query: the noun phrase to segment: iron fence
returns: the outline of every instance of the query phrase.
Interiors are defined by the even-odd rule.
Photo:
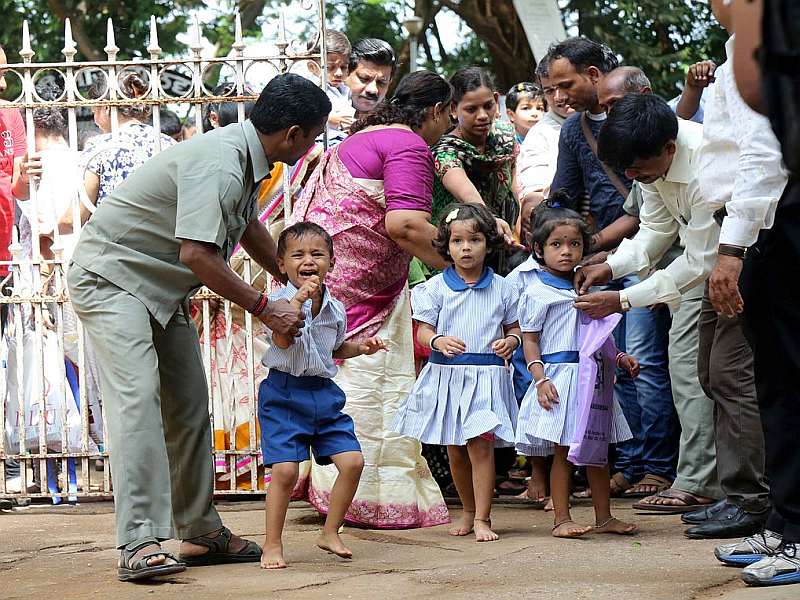
[[[10,274],[1,282],[7,291],[0,299],[9,312],[0,346],[2,365],[0,372],[0,425],[0,498],[51,497],[54,502],[90,497],[111,497],[112,477],[107,459],[110,443],[106,438],[97,369],[81,326],[70,308],[65,273],[69,263],[70,246],[81,232],[80,206],[93,210],[81,185],[70,202],[73,230],[60,232],[54,206],[43,197],[36,181],[30,181],[30,199],[19,203],[30,230],[15,229],[11,247]],[[106,61],[75,62],[76,51],[68,18],[65,23],[64,62],[36,63],[27,23],[22,27],[21,63],[2,66],[21,93],[0,107],[23,111],[28,149],[36,148],[35,110],[43,108],[67,110],[67,147],[76,156],[79,152],[79,120],[95,107],[109,107],[112,139],[120,130],[119,112],[122,107],[145,104],[154,107],[176,105],[193,114],[199,135],[203,130],[203,106],[212,103],[236,103],[238,122],[245,119],[245,102],[255,100],[248,87],[258,70],[261,78],[302,69],[304,61],[317,60],[322,69],[321,85],[325,86],[325,0],[303,0],[288,8],[312,21],[318,40],[316,52],[309,53],[299,39],[288,38],[283,12],[275,26],[274,52],[248,57],[238,14],[231,53],[228,57],[202,58],[201,29],[195,17],[187,57],[162,57],[155,17],[151,17],[147,59],[119,61],[112,19],[108,19]],[[260,321],[204,288],[194,298],[209,393],[209,408],[214,434],[214,447],[208,451],[217,471],[217,492],[236,494],[263,491],[265,476],[261,461],[256,413],[257,385],[264,374],[260,362]],[[298,182],[290,181],[286,165],[276,166],[283,189],[265,209],[288,217]],[[232,262],[242,279],[264,290],[270,286],[269,276],[240,249]],[[128,98],[119,83],[122,76],[131,70],[139,73],[149,86],[145,97]],[[63,90],[56,98],[43,98],[36,87],[50,78]],[[229,86],[220,95],[209,84],[212,74],[227,70]],[[98,98],[86,97],[87,84],[99,78],[105,79],[105,92]],[[159,110],[152,111],[155,148],[161,149]],[[44,236],[51,240],[50,253],[44,253],[37,241]],[[19,479],[9,474],[14,463],[19,463]]]

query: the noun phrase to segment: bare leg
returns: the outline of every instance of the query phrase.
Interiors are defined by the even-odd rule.
[[[629,524],[612,517],[610,509],[610,490],[609,467],[605,467],[587,467],[586,471],[592,493],[592,502],[595,510],[596,524],[594,530],[599,533],[613,533],[627,535],[637,532],[637,525]]]
[[[296,483],[299,473],[299,464],[292,462],[285,462],[272,465],[271,480],[267,493],[266,504],[266,532],[261,563],[261,568],[268,569],[284,568],[287,566],[283,556],[282,534],[291,493]]]
[[[575,538],[579,537],[591,531],[591,527],[585,527],[579,526],[572,521],[569,502],[569,494],[572,466],[567,459],[568,448],[564,446],[556,446],[554,459],[550,475],[550,490],[553,503],[555,525],[551,534],[555,537]]]
[[[343,558],[352,558],[352,553],[343,543],[339,535],[338,531],[351,504],[357,490],[364,463],[363,455],[359,452],[351,451],[337,454],[330,457],[339,472],[331,492],[330,504],[322,533],[317,540],[316,544],[320,548]]]
[[[548,459],[545,457],[530,457],[532,468],[532,472],[527,491],[528,496],[531,500],[540,501],[544,500],[548,495],[547,484],[548,480],[547,473]]]
[[[495,479],[494,442],[478,437],[468,440],[467,449],[472,467],[472,482],[474,493],[475,506],[474,525],[476,541],[481,542],[498,540],[499,536],[491,530],[490,518]]]
[[[447,446],[448,455],[451,472],[463,509],[462,515],[449,531],[452,536],[467,536],[473,529],[473,523],[475,515],[475,498],[472,475],[472,467],[467,447],[463,446]]]

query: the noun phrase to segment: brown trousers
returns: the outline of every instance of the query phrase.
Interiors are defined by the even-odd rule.
[[[714,402],[714,427],[717,458],[717,471],[721,486],[728,499],[751,512],[759,512],[767,507],[769,490],[765,477],[765,460],[764,439],[755,387],[753,354],[742,329],[741,316],[731,319],[716,314],[709,298],[708,285],[706,285],[698,326],[699,330],[698,375],[703,390]]]

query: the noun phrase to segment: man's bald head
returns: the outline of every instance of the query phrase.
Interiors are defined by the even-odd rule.
[[[610,111],[616,101],[629,94],[633,93],[652,94],[650,81],[640,67],[624,66],[615,69],[606,74],[599,80],[597,90],[599,103],[604,107],[606,111]]]

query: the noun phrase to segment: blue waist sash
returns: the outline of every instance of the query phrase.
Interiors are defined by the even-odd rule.
[[[505,360],[494,354],[472,353],[465,353],[449,358],[439,351],[432,351],[429,360],[430,363],[435,364],[453,366],[505,366]]]
[[[541,357],[542,361],[547,364],[574,363],[579,363],[579,351],[562,351],[549,354],[543,354]]]

